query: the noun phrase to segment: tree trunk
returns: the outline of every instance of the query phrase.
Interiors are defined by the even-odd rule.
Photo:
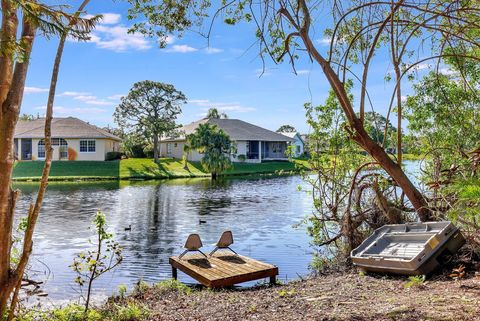
[[[18,193],[11,189],[11,177],[14,161],[13,138],[23,96],[29,60],[35,34],[35,28],[27,18],[23,17],[21,39],[24,59],[16,62],[13,69],[14,55],[6,49],[10,44],[1,43],[0,58],[0,141],[0,318],[5,314],[8,300],[17,282],[10,268],[10,263],[12,240],[12,232],[15,204]],[[15,42],[18,22],[16,10],[9,1],[2,1],[2,26],[1,33],[2,41]]]
[[[153,138],[154,142],[153,150],[154,156],[154,161],[157,162],[158,162],[159,158],[158,141],[158,137],[155,133]]]
[[[212,172],[211,175],[212,180],[216,180],[218,175],[217,176],[217,172]]]
[[[349,127],[345,128],[350,132],[351,138],[355,141],[377,161],[380,165],[395,181],[405,193],[417,212],[421,221],[426,221],[432,219],[431,212],[425,199],[418,189],[412,183],[400,166],[390,158],[383,148],[370,137],[366,131],[362,123],[356,114],[345,90],[344,85],[340,80],[338,76],[322,55],[318,52],[308,34],[310,20],[308,9],[305,1],[298,1],[305,15],[306,25],[303,26],[299,32],[309,54],[321,67],[334,92],[349,123]]]

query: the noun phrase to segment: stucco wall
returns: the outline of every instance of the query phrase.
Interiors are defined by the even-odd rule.
[[[69,160],[84,161],[105,161],[106,153],[114,151],[119,151],[119,142],[113,140],[107,139],[86,139],[89,140],[95,140],[95,152],[80,152],[80,140],[84,139],[64,139],[67,141],[69,152]],[[32,160],[38,160],[38,144],[41,139],[32,139]],[[54,151],[53,154],[53,160],[60,160],[60,146],[53,146]],[[73,153],[70,151],[73,150]]]

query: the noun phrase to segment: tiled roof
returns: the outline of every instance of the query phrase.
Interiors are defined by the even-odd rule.
[[[162,141],[171,141],[184,140],[186,135],[193,133],[200,124],[207,123],[214,124],[225,131],[233,141],[262,141],[285,142],[290,142],[294,140],[289,137],[249,123],[238,119],[215,119],[203,119],[186,125],[179,129],[181,136],[176,138],[167,138]]]
[[[52,121],[52,138],[97,138],[110,139],[118,141],[122,139],[100,128],[83,121],[77,118],[71,117],[66,118],[54,118]],[[44,133],[45,117],[29,121],[19,120],[15,129],[15,138],[44,138]]]

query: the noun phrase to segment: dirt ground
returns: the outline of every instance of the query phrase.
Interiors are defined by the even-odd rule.
[[[480,320],[480,276],[455,281],[447,277],[436,278],[405,288],[409,278],[362,275],[353,273],[327,275],[289,283],[285,285],[238,290],[227,290],[215,291],[209,290],[193,291],[189,294],[167,291],[148,290],[141,301],[147,305],[151,312],[151,320],[304,320],[455,320]]]

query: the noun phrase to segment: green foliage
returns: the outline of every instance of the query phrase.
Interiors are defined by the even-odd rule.
[[[194,133],[187,136],[188,145],[203,155],[201,163],[205,169],[211,173],[213,178],[216,178],[217,174],[221,173],[231,167],[230,155],[234,152],[234,147],[228,135],[222,129],[218,129],[218,127],[209,123],[199,124]]]
[[[57,309],[52,312],[52,320],[59,321],[99,321],[103,320],[102,315],[98,312],[94,310],[91,310],[85,313],[85,308],[82,306],[73,304],[67,306],[63,308]]]
[[[142,158],[146,157],[146,153],[145,148],[148,143],[144,137],[133,132],[128,134],[123,138],[122,145],[122,149],[127,156],[133,158]]]
[[[186,101],[185,95],[180,91],[176,90],[174,85],[145,80],[134,84],[127,96],[121,98],[121,102],[116,108],[114,115],[115,121],[121,128],[127,128],[132,130],[137,140],[141,137],[146,137],[153,145],[154,151],[158,151],[158,147],[159,139],[165,135],[173,135],[177,126],[175,122],[178,116],[181,112],[181,107]]]
[[[278,292],[279,297],[283,298],[286,297],[290,297],[295,296],[296,292],[295,289],[289,290],[283,289]]]
[[[228,119],[228,115],[225,113],[221,113],[215,108],[210,108],[207,113],[206,117],[204,118],[211,119]]]
[[[287,124],[279,127],[276,132],[281,133],[293,133],[297,131],[293,126]]]
[[[374,111],[370,111],[365,113],[364,125],[367,132],[372,139],[386,148],[392,148],[396,146],[396,136],[397,128],[392,125],[390,121],[387,122],[386,117]],[[387,128],[387,136],[385,140],[385,128]]]
[[[422,287],[426,279],[425,275],[421,275],[417,276],[411,276],[408,278],[409,280],[410,281],[406,282],[404,286],[406,289],[418,287]]]
[[[116,160],[120,160],[124,154],[125,153],[119,152],[107,152],[106,157],[106,161]]]
[[[310,157],[307,161],[311,170],[319,174],[314,176],[308,174],[304,175],[305,181],[309,183],[315,191],[322,191],[322,193],[316,193],[313,200],[315,208],[315,214],[308,221],[308,230],[313,238],[312,243],[318,246],[330,244],[332,239],[342,228],[344,213],[349,209],[345,199],[348,194],[354,170],[364,161],[364,157],[360,154],[357,145],[349,138],[347,132],[343,129],[346,125],[346,118],[334,93],[331,90],[325,104],[317,106],[305,103],[307,122],[311,129],[308,146]],[[350,80],[345,86],[348,93],[353,86]],[[349,94],[350,99],[353,100],[353,96]]]
[[[115,316],[114,320],[123,321],[128,321],[147,320],[151,314],[149,310],[145,307],[139,304],[132,302],[128,302],[126,306],[120,306]]]
[[[113,240],[113,234],[107,232],[107,224],[106,217],[100,210],[95,216],[93,222],[96,238],[96,243],[93,243],[90,239],[89,242],[94,245],[94,248],[77,254],[71,266],[70,266],[77,275],[75,281],[83,290],[83,286],[87,285],[87,296],[85,304],[85,311],[88,311],[93,282],[102,275],[110,271],[120,264],[123,259],[122,255],[122,250],[119,244]]]
[[[242,162],[242,163],[246,161],[246,155],[244,154],[239,154],[241,155],[237,155],[237,159],[241,162]]]
[[[141,297],[150,289],[150,285],[146,282],[141,279],[136,283],[132,293],[134,296]]]
[[[128,290],[126,285],[122,284],[118,286],[118,293],[120,298],[123,299],[124,299],[126,294]]]
[[[155,284],[154,287],[157,290],[162,292],[171,291],[175,291],[181,293],[187,294],[187,295],[191,293],[192,289],[186,285],[179,281],[174,279],[167,279],[169,280],[162,281]]]

